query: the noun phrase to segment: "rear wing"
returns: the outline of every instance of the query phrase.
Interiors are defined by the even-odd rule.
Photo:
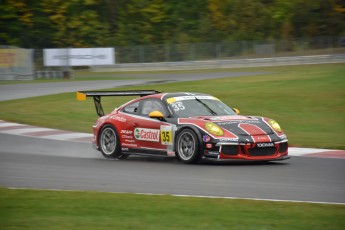
[[[76,96],[77,100],[86,100],[87,97],[93,97],[96,110],[96,111],[99,117],[104,116],[104,112],[101,103],[101,97],[104,96],[140,96],[140,97],[159,93],[161,92],[154,90],[129,90],[127,91],[77,91]]]

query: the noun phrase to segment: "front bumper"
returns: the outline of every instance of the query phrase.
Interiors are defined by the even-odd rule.
[[[223,160],[235,160],[258,161],[267,161],[284,160],[289,159],[288,152],[288,145],[287,140],[283,142],[265,143],[216,143],[210,148],[206,144],[203,157],[204,159]]]
[[[268,159],[270,158],[262,159],[243,159],[239,158],[227,159],[222,159],[206,157],[204,156],[202,159],[202,160],[216,162],[258,162],[263,161],[261,162],[274,161],[280,161],[290,159],[290,156],[286,155],[278,158],[274,158]]]

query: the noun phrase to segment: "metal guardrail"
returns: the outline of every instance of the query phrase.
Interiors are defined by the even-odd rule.
[[[287,57],[265,58],[246,59],[224,60],[196,61],[168,62],[144,63],[133,63],[117,64],[109,66],[96,66],[91,68],[91,71],[98,72],[126,71],[141,71],[164,70],[179,70],[202,69],[231,68],[250,67],[275,66],[298,65],[314,64],[333,63],[341,63],[345,62],[345,54],[339,54],[337,55],[324,55],[302,56]]]

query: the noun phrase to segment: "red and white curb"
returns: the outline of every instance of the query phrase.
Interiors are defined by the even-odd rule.
[[[93,134],[86,133],[82,133],[67,131],[52,129],[48,128],[44,128],[21,124],[9,122],[4,121],[0,120],[0,133],[16,135],[34,137],[46,139],[59,140],[69,141],[84,142],[91,143],[91,142],[93,138]]]
[[[345,159],[345,150],[338,150],[324,149],[304,148],[293,147],[289,147],[289,155],[292,156],[314,157],[327,158],[338,158]]]
[[[8,134],[25,136],[56,140],[70,141],[91,143],[93,138],[93,134],[86,133],[82,133],[67,131],[52,129],[48,128],[44,128],[21,124],[9,122],[4,121],[0,120],[0,133]],[[338,158],[345,159],[345,150],[337,150],[323,149],[307,148],[289,147],[289,155],[292,156],[315,157],[328,158]]]

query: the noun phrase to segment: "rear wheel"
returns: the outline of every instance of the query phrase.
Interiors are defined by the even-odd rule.
[[[176,150],[178,159],[187,164],[194,163],[199,160],[200,157],[199,152],[199,143],[198,138],[194,131],[190,129],[186,129],[180,132],[177,137],[177,141]]]
[[[104,157],[114,159],[123,159],[127,158],[127,155],[125,155],[121,154],[120,145],[120,140],[116,130],[112,125],[105,125],[100,132],[98,139],[99,146],[102,153]]]

